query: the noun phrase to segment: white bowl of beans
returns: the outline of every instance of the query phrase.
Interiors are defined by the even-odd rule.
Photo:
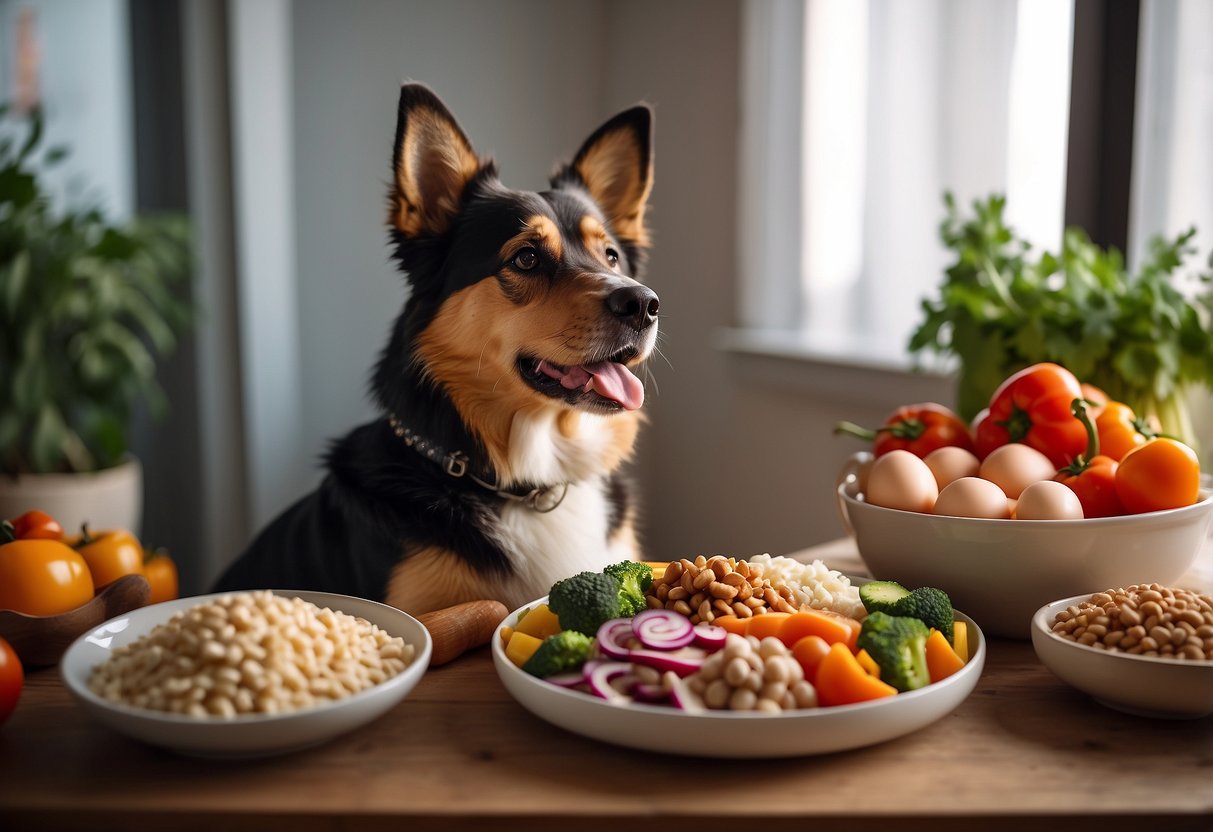
[[[1192,566],[1208,538],[1213,521],[1213,487],[1202,487],[1198,502],[1187,507],[1135,515],[1071,520],[1018,520],[944,516],[887,508],[866,502],[853,475],[837,486],[838,505],[844,527],[855,540],[859,554],[873,577],[912,586],[931,586],[946,590],[955,606],[975,616],[989,635],[1027,640],[1034,611],[1051,600],[1076,595],[1092,587],[1125,586],[1149,577],[1163,583],[1174,583]]]
[[[428,632],[416,619],[390,606],[355,597],[319,592],[267,590],[189,597],[137,609],[87,631],[68,648],[59,666],[70,694],[98,721],[135,739],[193,756],[224,758],[270,756],[321,744],[377,719],[404,699],[427,670],[433,645]]]
[[[1032,643],[1039,658],[1059,679],[1086,693],[1108,707],[1137,715],[1168,718],[1197,718],[1213,713],[1213,596],[1174,588],[1155,583],[1133,585],[1058,600],[1040,608],[1032,619]]]

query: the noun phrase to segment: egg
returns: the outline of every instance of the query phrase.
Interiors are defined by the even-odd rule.
[[[1050,480],[1044,480],[1029,485],[1022,493],[1018,501],[1015,517],[1022,520],[1057,520],[1084,519],[1084,514],[1081,503],[1074,491],[1063,483]]]
[[[1000,447],[991,452],[981,464],[978,476],[995,484],[1010,498],[1018,499],[1025,488],[1033,483],[1045,480],[1052,480],[1056,473],[1056,469],[1051,461],[1042,453],[1026,445],[1015,443],[1011,443]]]
[[[933,450],[923,458],[935,477],[938,487],[942,489],[952,482],[963,477],[974,477],[978,475],[980,462],[974,454],[963,448],[952,446],[945,446]]]
[[[1009,518],[1008,499],[1002,490],[991,481],[975,477],[963,477],[952,482],[941,491],[934,505],[933,514],[962,517],[997,519],[1005,519]]]
[[[908,451],[897,449],[877,457],[869,471],[865,499],[870,503],[888,508],[919,512],[929,512],[934,504],[939,492],[933,473],[923,460]]]

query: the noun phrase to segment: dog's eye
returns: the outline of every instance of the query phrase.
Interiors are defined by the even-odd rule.
[[[538,263],[539,258],[535,248],[527,247],[519,251],[515,256],[512,261],[513,266],[517,269],[523,271],[528,271],[534,269]]]
[[[612,248],[607,248],[605,254],[608,264],[612,267],[617,267],[619,260],[619,256],[617,251]]]

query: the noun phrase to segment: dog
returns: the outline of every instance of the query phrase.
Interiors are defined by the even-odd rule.
[[[446,105],[425,85],[409,83],[401,86],[388,201],[389,237],[411,292],[373,372],[369,388],[382,416],[330,444],[323,482],[264,529],[218,580],[216,591],[274,588],[324,590],[382,601],[415,615],[474,599],[497,599],[511,609],[543,595],[559,579],[624,560],[638,560],[635,499],[620,466],[632,456],[645,391],[636,373],[656,349],[659,296],[640,281],[650,243],[644,216],[653,181],[652,110],[643,104],[621,112],[594,131],[569,163],[557,168],[544,192],[510,190],[500,181],[495,161],[479,157]]]

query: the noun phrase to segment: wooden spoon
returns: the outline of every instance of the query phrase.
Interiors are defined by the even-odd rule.
[[[144,576],[131,574],[110,583],[88,602],[68,612],[50,616],[32,616],[9,610],[0,611],[0,635],[9,642],[25,666],[43,666],[57,663],[65,650],[77,637],[107,620],[147,604],[150,594],[150,584]]]

